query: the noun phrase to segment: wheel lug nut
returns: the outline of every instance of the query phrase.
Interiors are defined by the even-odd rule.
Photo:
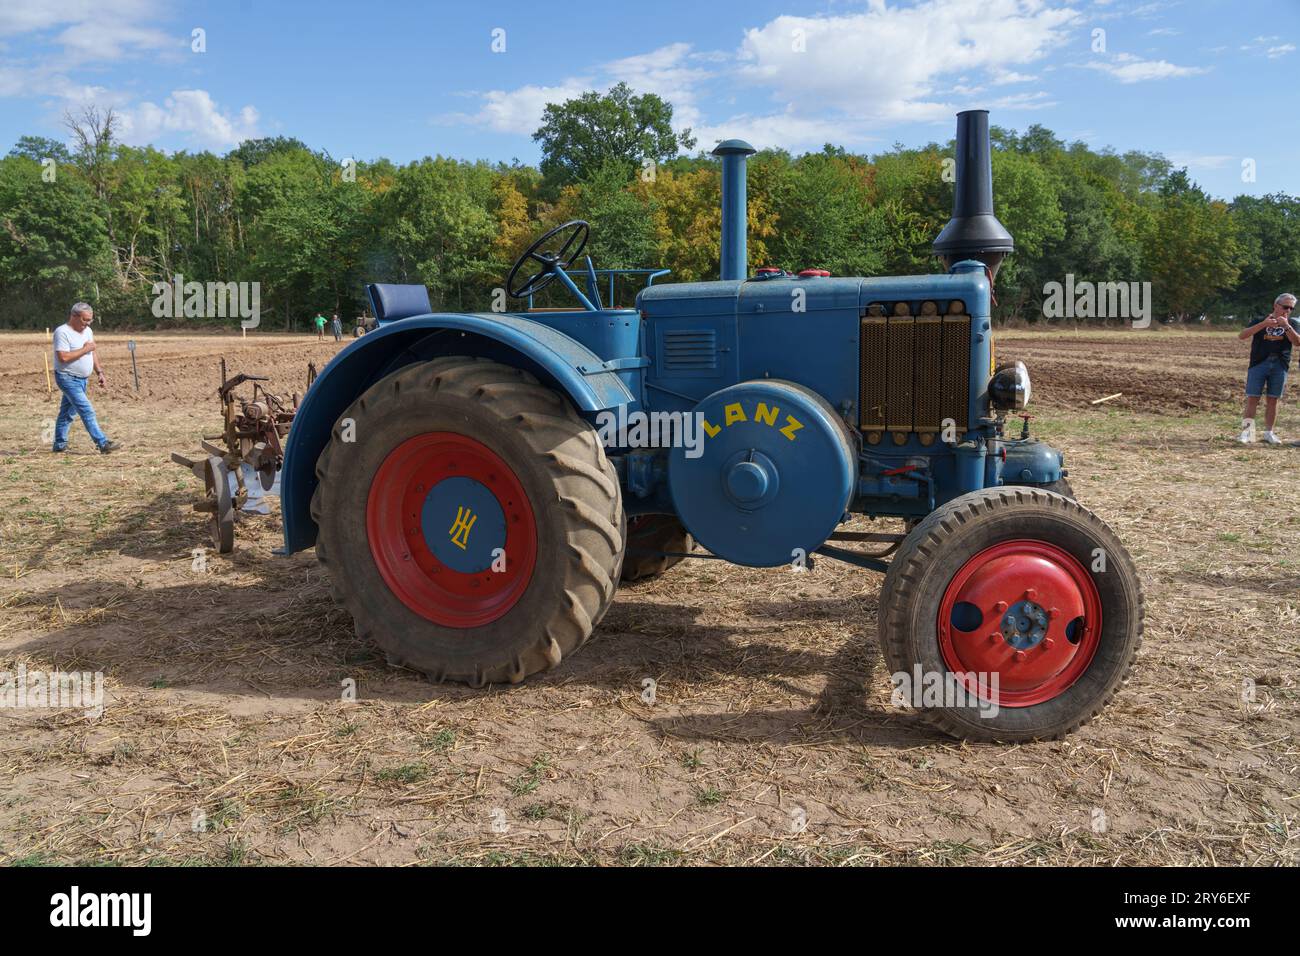
[[[1054,607],[1048,610],[1048,614],[1049,618],[1054,619],[1058,617],[1059,613],[1059,609]]]
[[[988,635],[988,640],[991,642],[996,642],[1001,639],[1001,635],[997,632],[993,632]]]
[[[1035,589],[1030,588],[1025,591],[1024,594],[1025,599],[1031,601],[1035,600],[1037,596],[1037,593]]]
[[[1003,601],[998,601],[994,606],[995,612],[1000,613],[1005,613],[1008,608],[1007,602]]]
[[[1017,650],[1014,655],[1014,659],[1017,661],[1023,661],[1026,656],[1025,652],[1021,650]]]
[[[1050,638],[1045,638],[1042,643],[1042,647],[1046,650],[1051,648],[1054,644],[1054,640]]]

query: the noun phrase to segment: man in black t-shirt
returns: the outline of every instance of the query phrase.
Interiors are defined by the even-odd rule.
[[[1261,395],[1266,398],[1266,427],[1262,439],[1269,444],[1283,444],[1274,429],[1278,402],[1282,395],[1289,369],[1293,345],[1300,344],[1300,319],[1293,318],[1297,302],[1296,296],[1289,293],[1282,293],[1275,301],[1272,313],[1264,319],[1250,324],[1240,332],[1239,338],[1252,340],[1249,367],[1246,380],[1246,403],[1241,433],[1239,439],[1243,444],[1255,441],[1255,416]]]

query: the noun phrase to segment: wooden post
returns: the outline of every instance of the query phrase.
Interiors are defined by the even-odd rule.
[[[43,351],[42,353],[45,375],[47,386],[47,395],[52,393],[52,387],[49,362],[49,356]]]

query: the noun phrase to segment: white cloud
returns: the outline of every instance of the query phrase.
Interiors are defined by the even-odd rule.
[[[451,125],[458,124],[480,125],[500,133],[530,135],[539,127],[545,106],[550,103],[560,103],[580,96],[590,88],[589,84],[571,78],[553,86],[528,85],[511,90],[492,90],[479,94],[483,103],[476,113],[449,113],[435,118],[435,122]]]
[[[50,39],[62,46],[70,57],[80,62],[119,59],[131,53],[144,53],[183,49],[188,43],[188,38],[166,32],[155,27],[161,18],[160,4],[152,0],[7,0],[6,6],[0,7],[0,37],[28,36],[32,34],[53,34]]]
[[[1271,47],[1265,52],[1269,59],[1276,59],[1296,51],[1296,45],[1292,43],[1287,43]]]
[[[692,64],[699,62],[714,62],[711,57],[693,55],[690,43],[678,42],[641,55],[630,56],[604,64],[600,69],[615,82],[625,82],[639,93],[654,93],[674,105],[674,125],[680,129],[698,123],[701,117],[697,101],[697,89],[713,75],[712,71]]]
[[[1049,5],[1041,0],[928,0],[911,7],[875,5],[863,13],[818,17],[780,16],[763,26],[746,31],[741,49],[741,77],[751,85],[769,88],[777,101],[814,104],[819,109],[830,107],[866,120],[897,121],[948,117],[953,107],[931,99],[948,77],[963,71],[987,71],[996,76],[1014,72],[1010,68],[1037,61],[1066,42],[1069,29],[1082,21],[1074,9]]]
[[[999,110],[1018,110],[1045,109],[1056,105],[1056,101],[1052,100],[1048,93],[1040,91],[1031,93],[1027,92],[1004,96],[988,104],[990,109]]]
[[[745,140],[757,148],[781,148],[793,151],[817,149],[828,142],[846,146],[861,146],[874,141],[864,124],[847,122],[841,119],[821,117],[793,112],[765,115],[742,114],[730,117],[718,123],[702,125],[694,130],[698,142],[697,147],[708,152],[717,143],[726,139],[737,138]]]
[[[159,104],[150,100],[138,101],[132,94],[77,80],[77,69],[88,62],[164,57],[171,51],[180,54],[189,44],[189,32],[169,32],[157,26],[167,12],[158,0],[6,0],[7,5],[0,8],[0,38],[10,49],[23,48],[27,58],[0,63],[0,97],[27,97],[51,100],[58,112],[90,105],[113,109],[119,120],[119,134],[125,143],[142,144],[173,135],[202,147],[224,149],[258,134],[259,112],[250,104],[237,111],[221,108],[206,89],[172,90]],[[56,54],[45,51],[50,45],[60,51]]]
[[[885,0],[868,0],[865,10],[839,15],[778,17],[745,32],[736,52],[697,51],[683,41],[588,68],[590,76],[565,78],[550,86],[535,85],[473,93],[478,109],[439,116],[436,122],[478,125],[499,132],[526,136],[538,127],[545,103],[558,102],[623,80],[638,91],[657,93],[674,105],[674,126],[692,126],[702,147],[714,137],[751,136],[755,143],[793,147],[834,142],[868,142],[871,129],[885,122],[949,121],[959,106],[946,97],[973,98],[992,86],[1031,83],[1039,77],[1016,69],[1042,60],[1069,41],[1071,31],[1084,22],[1077,11],[1054,0],[923,0],[911,6],[887,5]],[[771,101],[771,110],[748,110],[719,123],[715,105],[707,118],[703,106],[765,96]],[[1001,99],[1008,109],[1046,108],[1052,105],[1045,93],[1027,93]]]
[[[1213,154],[1209,155],[1203,154],[1195,154],[1175,151],[1168,154],[1168,158],[1175,167],[1187,167],[1191,169],[1219,169],[1237,160],[1236,156]]]
[[[594,89],[603,90],[624,81],[638,93],[655,93],[674,105],[674,124],[678,129],[696,124],[701,119],[696,97],[698,87],[711,76],[710,70],[693,64],[713,61],[712,56],[693,53],[689,43],[679,42],[648,52],[597,65],[588,76],[566,78],[553,86],[528,85],[510,90],[491,90],[474,94],[480,101],[479,109],[472,113],[450,113],[436,118],[436,122],[451,124],[463,123],[487,127],[496,132],[529,135],[540,126],[546,104],[568,101]]]
[[[258,137],[258,111],[251,106],[246,106],[235,115],[220,109],[206,90],[174,90],[160,106],[152,102],[144,102],[120,111],[122,139],[127,143],[146,144],[165,134],[187,134],[201,144],[216,149],[231,148],[243,140]]]
[[[1191,76],[1206,73],[1209,69],[1201,67],[1179,66],[1164,60],[1146,60],[1131,54],[1119,53],[1109,60],[1088,62],[1086,67],[1104,72],[1127,84],[1156,80]]]
[[[1027,82],[1033,82],[1037,80],[1038,76],[1024,74],[1012,71],[1008,71],[995,74],[991,81],[995,85],[1004,85]]]

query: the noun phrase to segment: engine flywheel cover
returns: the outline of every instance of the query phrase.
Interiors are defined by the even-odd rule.
[[[691,459],[683,447],[673,448],[669,458],[669,486],[678,513],[685,527],[710,551],[730,562],[753,567],[771,567],[790,563],[817,550],[838,525],[846,511],[856,479],[856,450],[849,430],[826,400],[802,385],[778,380],[756,380],[729,386],[703,399],[694,411],[702,415],[702,454]]]

